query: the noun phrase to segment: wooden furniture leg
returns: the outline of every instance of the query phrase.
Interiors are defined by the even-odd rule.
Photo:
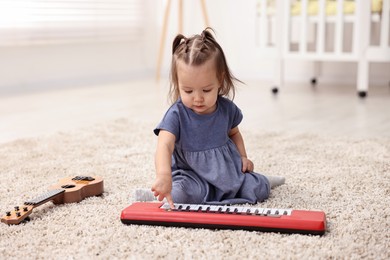
[[[178,7],[178,33],[181,34],[183,33],[183,0],[179,0]]]
[[[209,21],[207,12],[205,0],[201,0],[201,4],[203,16],[204,17],[205,27],[209,27]]]
[[[160,74],[163,58],[163,54],[164,50],[167,31],[167,26],[169,17],[171,2],[171,0],[168,0],[165,10],[163,22],[163,26],[160,40],[160,44],[157,63],[156,79],[157,83],[160,79]],[[183,33],[183,0],[179,0],[178,3],[178,33]],[[206,27],[209,27],[209,21],[206,7],[205,0],[200,0],[201,4],[202,11],[205,24]]]
[[[156,77],[156,81],[158,82],[160,78],[160,73],[162,62],[163,54],[165,45],[165,41],[167,30],[167,25],[169,17],[170,8],[171,2],[171,0],[168,0],[164,15],[162,32],[160,40],[160,45],[158,57],[157,66]]]

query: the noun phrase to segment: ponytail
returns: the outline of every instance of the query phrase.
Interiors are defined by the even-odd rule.
[[[183,40],[187,40],[187,39],[184,35],[180,34],[178,34],[175,38],[172,45],[172,54],[176,54],[175,53],[177,49],[183,42]]]

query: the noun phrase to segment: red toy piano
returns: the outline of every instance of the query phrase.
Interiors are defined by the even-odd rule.
[[[269,208],[261,208],[230,206],[197,204],[175,204],[175,209],[170,209],[169,203],[149,202],[136,202],[124,209],[121,214],[121,221],[125,224],[150,225],[199,228],[220,229],[237,229],[255,231],[266,231],[288,233],[300,233],[305,234],[324,235],[326,228],[326,217],[324,212],[320,211],[313,211]]]

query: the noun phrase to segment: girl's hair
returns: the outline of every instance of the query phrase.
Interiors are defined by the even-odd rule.
[[[172,58],[170,78],[170,89],[169,96],[172,102],[173,103],[177,101],[179,97],[179,93],[177,69],[178,61],[183,61],[186,65],[197,66],[201,65],[214,58],[216,67],[217,78],[219,81],[221,86],[218,94],[233,99],[235,95],[235,87],[233,83],[235,81],[242,82],[233,76],[227,64],[224,53],[220,45],[219,45],[210,31],[215,33],[213,29],[208,27],[199,35],[195,35],[189,38],[187,38],[181,34],[178,34],[173,41],[172,52]]]

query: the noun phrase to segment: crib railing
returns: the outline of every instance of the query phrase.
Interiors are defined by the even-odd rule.
[[[389,18],[390,14],[390,0],[383,0],[382,5],[382,9],[380,15],[380,19],[374,21],[379,24],[379,35],[378,44],[374,44],[369,42],[367,43],[369,46],[367,50],[367,56],[369,61],[382,62],[380,61],[387,62],[390,60],[390,36],[389,38],[390,30],[390,22]],[[370,22],[369,21],[369,17],[365,17],[366,21]]]
[[[352,61],[358,63],[357,84],[357,89],[360,96],[365,96],[368,89],[368,74],[369,62],[390,62],[389,30],[390,0],[382,0],[382,7],[379,13],[373,13],[371,9],[373,2],[367,0],[353,2],[345,0],[337,0],[330,2],[326,0],[311,1],[305,0],[296,1],[290,0],[258,0],[257,14],[258,30],[258,46],[261,53],[273,54],[276,61],[274,94],[278,91],[277,86],[283,85],[283,60],[288,59],[302,59],[316,62],[315,74],[319,74],[320,67],[317,62],[328,61]],[[372,35],[375,28],[379,28],[379,39],[377,45],[371,42]],[[314,4],[318,6],[315,13],[308,11],[308,7],[312,8]],[[344,13],[347,3],[351,8],[351,3],[354,10]],[[293,13],[292,6],[298,4],[301,9],[293,9],[301,11]],[[332,14],[328,13],[330,3],[335,5]],[[270,49],[275,49],[271,53]]]
[[[324,61],[332,60],[343,61],[352,61],[358,59],[363,47],[362,43],[359,39],[366,38],[367,28],[369,24],[362,20],[363,14],[368,13],[362,11],[369,9],[369,1],[358,1],[355,5],[355,14],[349,15],[347,20],[343,10],[344,0],[337,0],[336,9],[336,14],[333,16],[326,16],[326,0],[318,0],[318,11],[317,15],[310,15],[307,11],[308,0],[301,0],[300,16],[293,17],[291,13],[291,0],[283,1],[283,27],[285,30],[283,36],[285,37],[282,42],[283,53],[286,58],[294,58]],[[299,41],[296,49],[291,48],[291,38],[293,31],[292,25],[298,24],[299,32]],[[345,27],[349,25],[353,27],[351,40],[344,37],[345,33]],[[309,50],[309,30],[312,26],[312,30],[314,41],[313,48]],[[346,44],[348,39],[350,48],[345,48]],[[329,29],[333,27],[333,31]]]

